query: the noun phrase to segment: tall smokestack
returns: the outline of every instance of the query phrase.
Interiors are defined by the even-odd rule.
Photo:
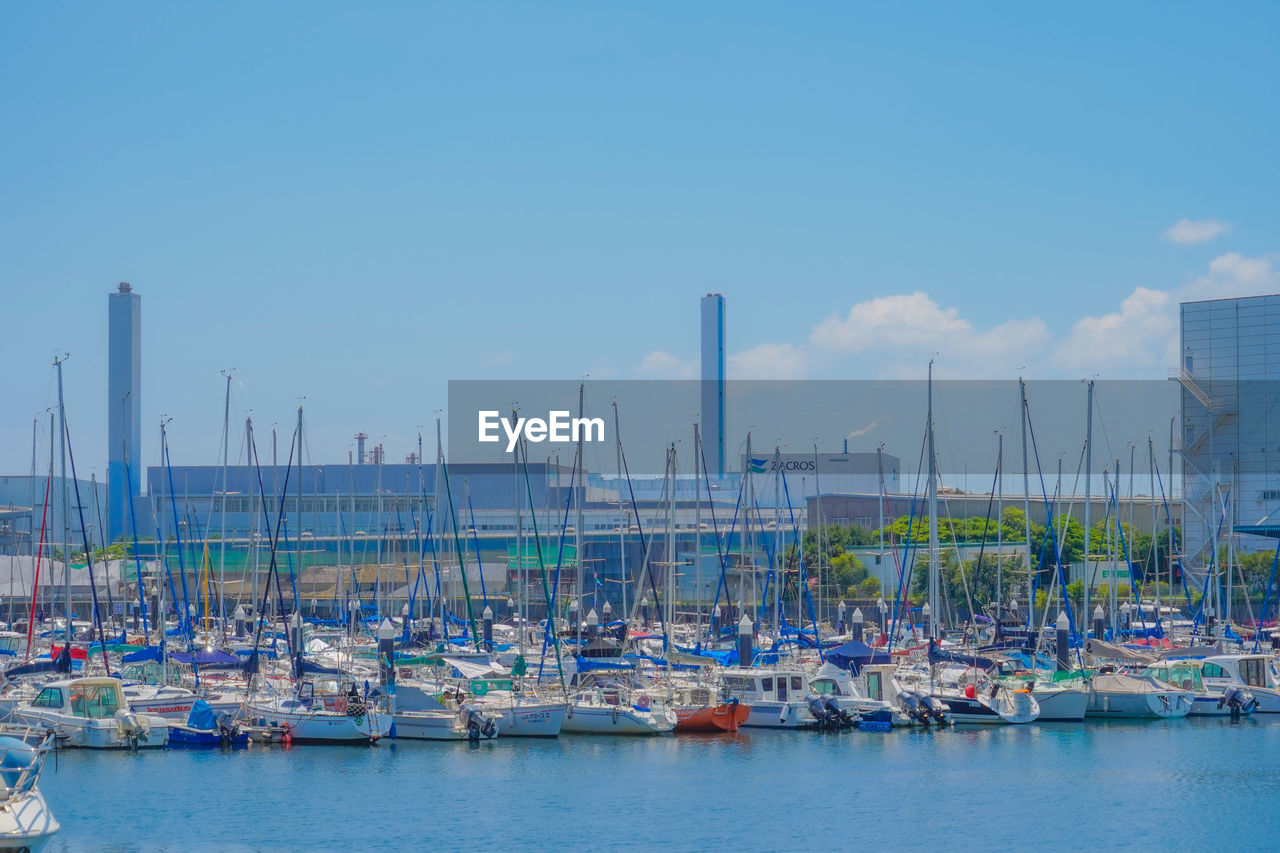
[[[356,460],[356,465],[366,465],[366,443],[368,435],[360,431],[355,437],[357,443]]]
[[[701,418],[704,440],[710,444],[707,467],[719,477],[725,474],[725,300],[721,293],[710,293],[701,299]]]
[[[129,514],[128,503],[138,495],[141,482],[139,460],[143,457],[140,445],[141,361],[141,298],[127,282],[120,282],[115,292],[109,294],[108,373],[108,516],[106,536],[107,542],[113,542],[125,535]],[[128,474],[124,467],[127,444]]]

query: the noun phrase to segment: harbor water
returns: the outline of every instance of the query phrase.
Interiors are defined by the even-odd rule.
[[[981,849],[1274,849],[1280,833],[1279,717],[1259,716],[1234,723],[1221,719],[1035,725],[827,734],[746,730],[736,735],[641,738],[566,736],[549,740],[501,739],[473,745],[385,741],[374,747],[274,747],[227,751],[60,752],[47,766],[40,785],[63,829],[47,849],[57,851],[373,851],[513,849],[837,850],[859,848],[896,850]]]

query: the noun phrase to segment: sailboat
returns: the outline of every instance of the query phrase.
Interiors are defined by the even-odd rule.
[[[997,724],[1023,724],[1035,721],[1040,716],[1040,706],[1026,688],[1011,689],[997,683],[983,692],[973,683],[964,683],[964,674],[973,669],[976,659],[961,660],[961,656],[947,655],[940,650],[940,609],[938,510],[938,478],[936,460],[931,359],[928,378],[927,442],[929,536],[928,600],[922,609],[929,638],[927,679],[924,673],[917,673],[915,689],[948,706],[952,723]],[[939,663],[949,659],[953,666],[943,668]],[[984,661],[983,668],[991,666],[991,661]]]
[[[39,852],[60,829],[60,825],[51,812],[42,794],[36,787],[48,753],[54,749],[55,735],[50,733],[34,746],[12,736],[0,736],[0,850]]]

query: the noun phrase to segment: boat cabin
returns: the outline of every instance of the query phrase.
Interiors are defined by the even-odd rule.
[[[804,700],[810,692],[807,675],[803,671],[752,669],[726,670],[722,678],[723,688],[727,698],[736,698],[747,705],[765,702],[791,702]]]
[[[119,680],[112,678],[83,678],[51,682],[46,686],[28,703],[31,708],[87,719],[112,719],[118,710],[128,708]]]
[[[1199,694],[1205,692],[1202,676],[1202,662],[1190,660],[1172,660],[1152,664],[1143,670],[1142,675],[1146,677],[1151,677],[1170,685]]]
[[[1202,677],[1207,681],[1246,685],[1253,688],[1275,688],[1274,675],[1271,667],[1273,659],[1268,655],[1257,654],[1253,655],[1231,655],[1206,657],[1201,663]]]

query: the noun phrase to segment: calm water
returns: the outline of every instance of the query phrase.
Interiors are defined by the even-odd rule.
[[[502,740],[476,745],[387,741],[377,747],[280,747],[235,751],[63,752],[46,767],[41,786],[63,829],[49,848],[57,851],[450,850],[506,848],[629,849],[837,850],[866,845],[935,851],[959,843],[966,849],[1023,849],[1048,843],[1055,849],[1274,849],[1280,833],[1280,720],[1264,717],[1235,724],[1216,720],[1033,726],[829,735],[759,731],[732,736],[638,739],[567,736],[551,741]]]

